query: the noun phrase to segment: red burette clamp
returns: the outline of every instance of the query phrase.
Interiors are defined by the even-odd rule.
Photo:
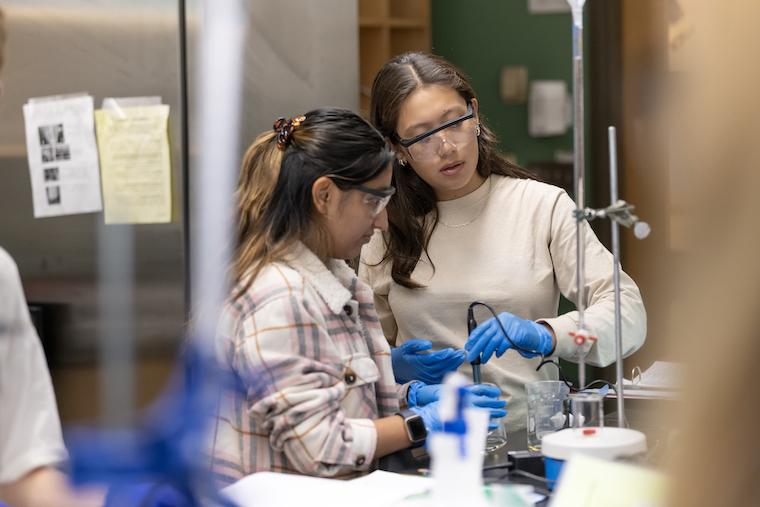
[[[589,334],[588,331],[580,330],[576,332],[570,332],[569,335],[574,338],[574,343],[578,346],[582,346],[587,341],[596,342],[598,338]]]

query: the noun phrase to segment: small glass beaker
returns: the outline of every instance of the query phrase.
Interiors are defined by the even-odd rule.
[[[507,442],[507,434],[506,429],[503,423],[503,418],[493,418],[489,420],[489,424],[496,424],[495,428],[488,431],[486,438],[484,449],[484,453],[491,453],[505,446]],[[492,386],[501,392],[501,389],[493,383],[482,383],[482,385]]]
[[[569,387],[561,381],[546,380],[532,382],[525,384],[527,400],[527,438],[528,450],[532,452],[541,452],[541,440],[544,435],[554,432],[566,426],[568,414],[566,400],[569,394]]]
[[[576,393],[570,396],[570,411],[572,415],[571,425],[575,428],[588,427],[601,427],[604,425],[603,406],[604,399],[601,395],[594,393],[585,393]]]
[[[493,452],[505,446],[507,442],[507,435],[505,427],[501,420],[502,419],[492,419],[491,421],[497,424],[496,428],[489,430],[486,436],[484,451],[487,453]]]

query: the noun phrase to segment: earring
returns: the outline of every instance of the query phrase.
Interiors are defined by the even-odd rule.
[[[481,133],[481,127],[479,122],[476,126],[476,136],[478,136],[479,137]]]
[[[407,163],[408,162],[404,159],[398,159],[400,166],[405,167]]]

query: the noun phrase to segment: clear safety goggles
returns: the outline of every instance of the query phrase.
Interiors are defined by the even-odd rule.
[[[460,117],[451,120],[429,131],[409,139],[396,138],[397,143],[406,148],[411,158],[418,161],[428,160],[438,156],[444,143],[448,144],[454,149],[463,147],[477,138],[476,130],[477,126],[471,104],[468,104],[466,113]]]
[[[351,185],[350,188],[360,191],[364,193],[363,199],[363,203],[370,208],[373,217],[378,216],[385,208],[396,191],[395,187],[389,187],[382,189],[377,189],[360,185]]]

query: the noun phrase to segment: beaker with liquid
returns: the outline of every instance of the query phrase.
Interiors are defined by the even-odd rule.
[[[591,427],[601,427],[604,425],[603,418],[603,403],[604,399],[600,394],[582,392],[570,395],[570,411],[572,415],[571,421],[574,428]]]
[[[543,436],[561,429],[566,426],[568,415],[566,400],[569,394],[569,387],[561,381],[546,380],[532,382],[525,384],[527,400],[527,438],[528,450],[532,452],[541,452],[541,440]]]
[[[502,418],[496,418],[488,421],[497,425],[494,429],[489,430],[486,436],[486,440],[484,450],[485,453],[491,453],[505,446],[507,442],[507,433]],[[489,383],[483,383],[483,385],[487,385],[497,387],[495,384]]]
[[[496,428],[488,431],[485,444],[484,450],[487,454],[495,451],[506,445],[507,441],[507,435],[506,430],[501,420],[496,419],[491,421],[495,421],[497,425]]]

